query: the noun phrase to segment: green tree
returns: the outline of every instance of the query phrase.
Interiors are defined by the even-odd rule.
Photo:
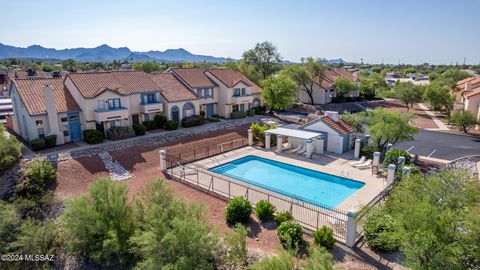
[[[247,229],[241,224],[236,224],[234,228],[233,232],[226,234],[225,241],[229,248],[228,253],[226,259],[230,264],[240,267],[244,266],[247,260],[247,256],[248,254],[246,238],[247,236]]]
[[[360,90],[360,94],[364,97],[368,99],[372,99],[376,97],[377,91],[378,91],[382,89],[386,89],[388,86],[384,79],[380,74],[377,73],[373,73],[367,76],[361,76],[359,86]]]
[[[429,103],[433,110],[444,111],[449,112],[453,107],[455,96],[451,95],[450,91],[447,87],[442,85],[439,81],[435,83],[432,83],[426,87],[423,98]]]
[[[304,91],[309,97],[311,106],[315,104],[313,96],[315,90],[320,88],[314,86],[316,84],[320,85],[324,79],[324,75],[326,68],[323,60],[319,59],[315,60],[309,56],[304,63],[300,64],[289,65],[284,71],[291,78],[295,81],[300,88],[300,91]]]
[[[410,107],[414,108],[413,107],[413,103],[416,102],[421,102],[422,100],[423,92],[423,88],[420,86],[415,85],[410,82],[406,82],[408,83],[401,83],[395,86],[394,90],[397,96],[406,106],[408,112]]]
[[[137,62],[133,63],[133,69],[136,71],[143,71],[147,73],[150,73],[158,71],[163,71],[162,67],[159,63],[152,61],[148,61],[146,62]]]
[[[273,43],[266,41],[256,44],[254,48],[244,52],[242,58],[242,59],[246,64],[254,66],[260,73],[263,79],[264,79],[280,70],[281,68],[281,63],[282,59],[280,54],[277,48]]]
[[[68,59],[61,62],[61,64],[63,69],[68,71],[71,72],[75,72],[77,69],[77,62],[75,60],[71,59]]]
[[[262,91],[261,96],[264,101],[269,105],[271,109],[276,110],[282,110],[287,108],[293,101],[297,94],[297,86],[295,82],[289,77],[285,75],[279,74],[281,75],[273,75],[264,80],[261,81]]]
[[[394,144],[405,141],[413,140],[413,136],[418,132],[418,128],[414,127],[409,124],[409,120],[407,116],[400,115],[398,112],[386,111],[381,108],[376,108],[375,110],[369,111],[363,121],[367,125],[369,134],[371,135],[373,140],[379,149],[383,150],[388,143]]]
[[[347,123],[351,126],[355,128],[357,132],[359,132],[363,133],[364,131],[363,124],[363,120],[361,115],[359,114],[354,114],[347,112],[343,112],[345,113],[341,114],[341,119]]]
[[[21,145],[14,136],[7,136],[4,129],[3,125],[0,125],[0,172],[1,172],[9,168],[16,162],[20,159],[21,155]]]
[[[66,211],[62,216],[67,237],[68,247],[73,254],[88,258],[106,267],[111,268],[116,267],[125,268],[135,262],[130,250],[129,238],[134,234],[134,222],[132,210],[128,202],[127,189],[126,185],[115,183],[107,177],[102,177],[95,182],[89,188],[90,192],[89,196],[82,196],[69,202]]]
[[[457,112],[453,114],[450,118],[450,121],[456,125],[460,128],[466,133],[468,133],[469,129],[478,124],[478,122],[476,118],[471,112],[467,111],[460,111],[462,112]]]
[[[345,95],[349,94],[349,93],[357,88],[354,82],[351,81],[343,77],[339,77],[335,79],[333,83],[334,87],[335,87],[337,96],[342,97]]]
[[[443,170],[425,176],[420,174],[412,174],[407,178],[402,180],[392,193],[386,204],[386,211],[394,218],[395,230],[401,251],[405,254],[407,265],[414,269],[473,269],[480,264],[480,257],[479,225],[472,225],[479,220],[478,216],[480,205],[480,186],[469,172],[456,170]]]

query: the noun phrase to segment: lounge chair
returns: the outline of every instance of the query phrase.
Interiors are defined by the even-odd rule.
[[[303,146],[303,144],[299,144],[297,147],[288,151],[289,153],[293,153],[299,151],[300,151]]]
[[[283,149],[284,150],[288,150],[292,147],[291,146],[290,142],[288,142],[282,145]]]
[[[372,166],[372,161],[373,160],[369,159],[368,160],[361,164],[354,166],[355,168],[360,169],[366,169],[370,168],[371,164]]]
[[[303,143],[301,149],[295,152],[295,153],[300,154],[305,153],[306,149],[306,145],[304,144]]]
[[[366,158],[366,156],[362,156],[360,159],[360,160],[352,162],[349,163],[349,165],[353,166],[358,165],[364,163],[364,162]]]

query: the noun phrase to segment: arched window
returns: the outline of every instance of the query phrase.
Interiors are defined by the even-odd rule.
[[[171,109],[171,119],[175,121],[179,122],[179,110],[178,106],[173,106]]]
[[[184,104],[183,107],[182,112],[183,110],[183,118],[193,116],[195,113],[195,108],[193,104],[194,103],[188,102]]]

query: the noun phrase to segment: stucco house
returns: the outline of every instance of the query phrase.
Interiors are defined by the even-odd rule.
[[[314,82],[312,94],[313,98],[315,104],[323,104],[330,103],[337,94],[334,86],[334,82],[336,78],[342,77],[347,79],[352,82],[356,83],[358,82],[358,78],[348,71],[344,69],[333,69],[324,71],[324,75],[321,80],[317,78]],[[311,101],[309,95],[303,90],[299,89],[298,94],[298,100],[303,103],[310,103]],[[359,91],[360,90],[356,89],[344,96],[349,97],[355,97],[359,96]]]

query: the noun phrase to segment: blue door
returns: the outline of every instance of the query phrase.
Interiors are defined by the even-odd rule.
[[[206,117],[208,118],[212,117],[212,116],[214,113],[214,104],[207,104],[206,107]]]
[[[71,141],[78,141],[82,139],[81,136],[81,132],[79,115],[78,112],[69,113],[71,112],[67,113],[69,130],[69,133]]]

